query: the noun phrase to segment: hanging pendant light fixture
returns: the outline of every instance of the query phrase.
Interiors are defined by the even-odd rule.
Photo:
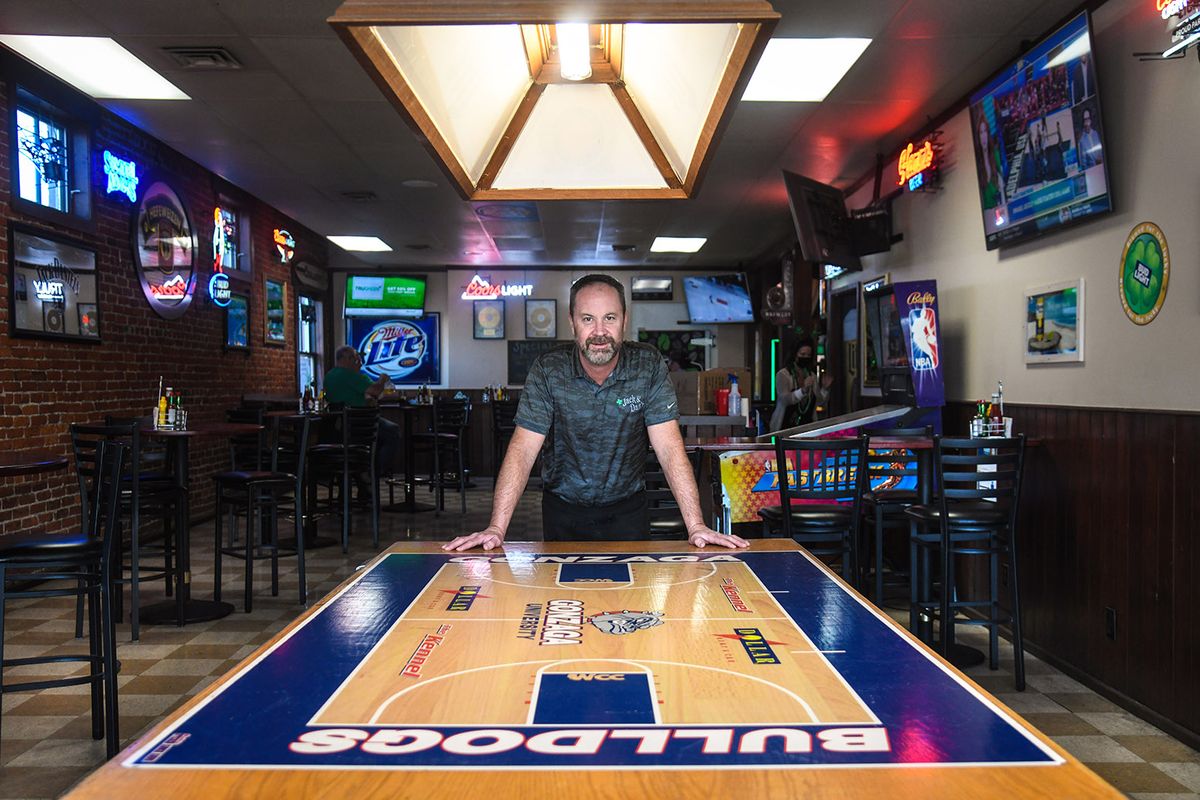
[[[686,198],[695,194],[714,147],[780,16],[764,0],[693,0],[689,3],[592,1],[585,4],[541,1],[469,0],[436,4],[420,0],[346,0],[329,21],[362,65],[418,133],[464,197],[472,199],[611,199]]]

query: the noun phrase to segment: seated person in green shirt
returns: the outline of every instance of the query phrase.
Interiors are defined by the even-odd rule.
[[[341,404],[348,407],[364,407],[374,403],[382,393],[388,381],[386,374],[373,381],[360,371],[362,363],[360,355],[353,346],[341,346],[335,352],[335,367],[325,375],[323,387],[327,401],[332,404]],[[400,436],[398,425],[393,421],[380,417],[376,453],[376,464],[377,474],[389,473],[394,470],[395,457],[399,449]],[[366,500],[375,487],[367,487],[360,477],[358,498]]]

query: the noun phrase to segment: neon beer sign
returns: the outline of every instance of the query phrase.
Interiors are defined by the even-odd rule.
[[[1161,15],[1162,19],[1166,20],[1183,12],[1190,4],[1191,0],[1156,0],[1156,9]]]
[[[461,299],[465,300],[486,299],[492,299],[502,297],[531,297],[533,288],[532,284],[510,284],[506,282],[500,285],[494,285],[476,273],[461,293]]]
[[[121,159],[114,155],[109,150],[104,150],[102,156],[104,164],[104,172],[107,177],[106,194],[118,193],[126,195],[131,202],[136,202],[136,196],[139,179],[136,173],[136,166],[134,162]]]
[[[919,150],[911,141],[900,154],[898,162],[898,185],[902,186],[907,185],[910,192],[924,184],[924,172],[932,168],[934,161],[934,151],[932,141],[926,140]]]

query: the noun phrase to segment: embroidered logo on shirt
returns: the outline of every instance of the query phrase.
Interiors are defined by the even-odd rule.
[[[643,398],[639,395],[634,396],[629,396],[616,399],[616,406],[627,413],[633,413],[642,409],[645,404]]]

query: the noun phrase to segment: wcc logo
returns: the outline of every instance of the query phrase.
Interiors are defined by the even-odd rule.
[[[373,379],[386,375],[393,380],[403,378],[418,368],[424,361],[428,347],[426,335],[419,327],[403,321],[389,321],[378,326],[363,338],[357,348],[363,359],[363,371]]]
[[[909,317],[911,344],[910,353],[912,368],[917,371],[935,371],[939,365],[936,316],[933,308],[928,306],[910,310]]]

